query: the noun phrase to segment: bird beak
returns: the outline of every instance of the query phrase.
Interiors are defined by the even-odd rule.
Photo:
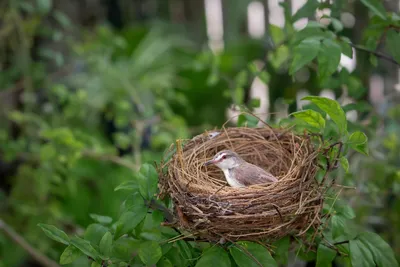
[[[215,163],[215,162],[214,158],[213,160],[208,161],[204,163],[204,166],[208,166]]]

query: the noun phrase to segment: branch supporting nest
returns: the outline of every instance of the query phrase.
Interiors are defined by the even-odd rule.
[[[176,226],[201,238],[216,242],[222,239],[235,241],[242,240],[275,240],[287,235],[304,235],[309,228],[317,229],[321,221],[321,212],[324,193],[327,186],[316,181],[316,176],[319,169],[318,160],[320,153],[325,153],[326,148],[316,147],[312,142],[312,137],[307,135],[299,136],[286,129],[274,129],[270,127],[262,128],[223,128],[218,135],[213,138],[196,138],[186,142],[181,148],[181,142],[177,142],[179,147],[171,146],[171,151],[177,150],[170,160],[161,164],[158,169],[160,176],[160,197],[170,196],[175,206]],[[279,181],[271,184],[257,185],[244,188],[233,188],[227,185],[222,171],[215,167],[204,167],[203,163],[210,159],[219,151],[226,149],[232,150],[239,154],[242,158],[271,172]],[[324,171],[330,172],[332,168]]]

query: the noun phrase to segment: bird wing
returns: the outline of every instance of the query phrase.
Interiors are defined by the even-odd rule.
[[[238,172],[242,172],[237,174],[241,177],[240,181],[243,185],[247,186],[257,184],[259,184],[278,181],[276,177],[275,177],[270,173],[255,165],[251,164],[251,167],[247,168],[239,168]]]

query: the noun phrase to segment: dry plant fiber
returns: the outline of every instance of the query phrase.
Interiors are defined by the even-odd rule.
[[[197,237],[211,241],[264,240],[275,240],[289,234],[301,236],[312,227],[316,228],[320,223],[320,215],[322,203],[321,189],[315,179],[316,173],[318,169],[317,162],[318,153],[307,136],[299,136],[286,129],[273,129],[269,127],[259,128],[224,128],[220,130],[218,135],[211,138],[207,133],[188,141],[183,147],[178,143],[170,148],[176,150],[172,157],[159,168],[160,176],[160,186],[161,195],[169,194],[174,204],[174,213],[177,219],[177,227],[185,230]],[[236,152],[245,160],[263,168],[278,178],[278,182],[270,184],[254,185],[243,188],[233,188],[228,185],[221,170],[214,166],[205,167],[204,162],[211,159],[216,153],[224,149],[228,149]]]

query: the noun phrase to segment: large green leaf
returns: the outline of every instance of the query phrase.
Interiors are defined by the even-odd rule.
[[[387,31],[386,36],[387,46],[390,53],[397,62],[400,63],[400,49],[399,51],[400,43],[400,34],[396,31],[393,29],[391,29]]]
[[[325,121],[321,114],[320,113],[313,110],[305,110],[296,112],[290,114],[297,118],[305,122],[311,126],[319,130],[321,130],[325,128]]]
[[[114,190],[114,191],[125,190],[134,190],[134,191],[138,190],[139,186],[137,181],[126,181],[116,187]]]
[[[140,259],[147,265],[145,266],[150,266],[156,264],[160,259],[162,255],[162,251],[161,248],[157,242],[153,241],[144,241],[146,242],[142,242],[139,249],[139,254],[138,252]]]
[[[120,238],[113,243],[112,249],[111,253],[110,258],[116,258],[124,261],[128,261],[132,258],[132,254],[137,252],[139,250],[140,244],[143,242],[129,237],[122,237],[124,238]]]
[[[121,209],[122,213],[116,224],[116,229],[114,238],[117,238],[124,234],[131,232],[145,217],[149,208],[145,205],[143,197],[137,192],[129,195],[127,199],[123,202]]]
[[[379,0],[361,0],[362,3],[370,10],[376,15],[385,20],[387,19],[387,13],[384,7],[382,2]]]
[[[374,264],[373,256],[369,249],[359,240],[350,240],[349,242],[350,254],[351,262],[353,267],[367,267],[372,266],[370,267],[375,267],[375,262]]]
[[[317,252],[317,258],[316,267],[328,267],[332,266],[332,262],[336,256],[336,251],[333,250],[329,248],[322,244],[321,243],[318,247]]]
[[[288,261],[289,252],[290,240],[289,236],[285,236],[285,237],[280,239],[280,240],[274,242],[272,246],[276,247],[274,251],[274,258],[278,260],[277,261],[284,265],[287,265]]]
[[[318,54],[321,43],[320,38],[311,37],[305,39],[298,44],[294,49],[294,53],[293,60],[290,67],[289,73],[292,75],[299,70],[304,66],[312,61]]]
[[[378,234],[370,232],[364,232],[359,235],[358,238],[369,250],[372,254],[374,261],[378,267],[395,267],[399,266],[398,262],[397,262],[392,249]]]
[[[75,246],[69,245],[63,252],[60,257],[60,264],[65,265],[65,264],[69,264],[75,261],[75,260],[83,255],[83,253],[77,248]]]
[[[309,17],[314,15],[316,11],[320,4],[317,0],[308,0],[292,17],[292,22],[295,22],[300,19],[305,17]]]
[[[153,198],[157,191],[158,185],[158,176],[157,172],[154,167],[150,164],[146,164],[148,163],[142,165],[139,172],[136,177],[137,177],[139,185],[139,190],[142,195],[144,198],[149,200]]]
[[[236,246],[231,247],[230,253],[238,266],[241,267],[259,267],[259,264],[255,260],[255,259],[264,267],[277,267],[277,263],[266,248],[259,244],[251,242],[244,241],[242,242],[238,242],[236,243],[240,248]],[[244,250],[251,254],[254,257],[250,257],[246,252],[242,251]]]
[[[44,232],[48,237],[58,242],[59,242],[69,246],[70,242],[69,238],[65,232],[61,230],[54,226],[40,223],[38,225]]]
[[[98,260],[100,255],[99,255],[98,251],[96,251],[90,243],[89,241],[83,239],[78,237],[75,237],[71,239],[71,244],[80,250],[81,252],[95,260]]]
[[[99,245],[100,253],[105,256],[107,257],[110,255],[112,247],[113,238],[111,233],[110,232],[106,232],[102,238]]]
[[[218,246],[214,246],[204,251],[200,259],[195,266],[198,267],[207,267],[212,266],[218,263],[218,266],[225,267],[230,267],[231,263],[228,254],[225,250]]]
[[[324,80],[333,74],[337,69],[340,62],[341,54],[341,48],[339,44],[334,41],[330,39],[323,39],[318,55],[317,59],[318,61],[318,73],[322,81]]]
[[[317,96],[308,96],[301,99],[304,100],[308,100],[312,102],[317,105],[320,109],[327,113],[330,117],[336,124],[338,126],[340,134],[341,133],[346,133],[347,131],[347,121],[345,113],[337,101],[328,98]]]
[[[362,132],[358,131],[351,134],[347,142],[348,145],[355,150],[363,154],[367,155],[369,154],[368,149],[368,139],[366,135]]]
[[[90,241],[91,243],[95,245],[99,245],[100,241],[104,235],[108,230],[108,228],[100,224],[90,224],[86,229],[84,236],[84,239]]]
[[[95,221],[101,224],[110,224],[112,222],[112,218],[108,216],[99,215],[95,214],[90,214],[90,217]]]
[[[332,237],[335,239],[340,236],[345,235],[345,229],[346,219],[343,217],[339,215],[334,215],[331,220],[332,226]]]

